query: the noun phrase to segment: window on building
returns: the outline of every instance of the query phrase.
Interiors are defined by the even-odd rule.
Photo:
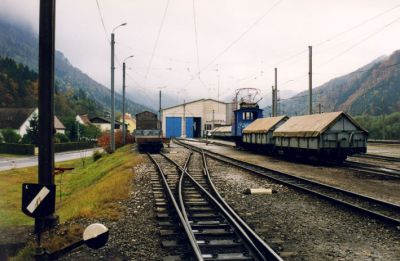
[[[243,112],[243,119],[246,120],[253,120],[255,115],[254,114],[253,112]]]
[[[210,124],[205,124],[205,130],[211,130],[212,129],[212,125]]]

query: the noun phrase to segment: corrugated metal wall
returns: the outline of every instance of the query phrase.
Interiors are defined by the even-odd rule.
[[[181,130],[182,126],[181,117],[166,117],[166,136],[167,138],[176,137],[180,137],[181,135]]]

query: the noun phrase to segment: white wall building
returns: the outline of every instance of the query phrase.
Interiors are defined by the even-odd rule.
[[[214,127],[226,125],[231,125],[231,120],[232,108],[230,103],[226,103],[211,99],[201,99],[167,108],[161,109],[162,121],[162,126],[163,134],[167,137],[203,137],[206,130],[212,130]]]

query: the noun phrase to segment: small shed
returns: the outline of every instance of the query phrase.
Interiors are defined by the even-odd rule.
[[[273,134],[274,130],[286,122],[289,118],[288,116],[285,115],[281,116],[264,118],[260,118],[256,120],[246,127],[243,131],[243,142],[246,143],[262,145],[273,145],[274,141]]]
[[[275,145],[284,148],[318,151],[318,154],[343,154],[351,155],[352,153],[365,152],[368,132],[363,128],[353,119],[347,114],[343,112],[331,112],[325,113],[292,117],[279,127],[275,131],[273,135],[275,138]]]

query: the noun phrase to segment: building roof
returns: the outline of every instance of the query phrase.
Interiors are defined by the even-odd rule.
[[[29,116],[34,112],[36,108],[0,108],[0,129],[4,129],[8,128],[15,129],[19,129]]]
[[[93,123],[98,123],[111,124],[111,120],[109,119],[108,119],[101,117],[97,116],[92,118],[89,120]],[[120,125],[122,125],[122,123],[115,120],[115,124]]]
[[[62,122],[55,116],[54,117],[54,128],[57,129],[66,129]]]
[[[212,99],[208,98],[209,99],[200,99],[184,103],[186,105],[194,103],[201,101],[207,101],[209,100],[224,104],[230,104],[225,102],[214,100],[216,99]],[[166,108],[160,109],[163,111],[169,109],[171,109],[177,107],[183,106],[183,104],[180,104],[172,106]]]
[[[356,126],[362,130],[365,131],[358,123],[353,120],[350,116],[343,112],[329,112],[331,113],[311,114],[313,115],[296,116],[292,117],[279,127],[275,130],[273,136],[290,137],[317,137],[328,129],[339,120],[340,117],[345,117]]]
[[[213,133],[216,132],[229,132],[229,134],[232,130],[232,126],[222,126],[214,128],[211,132]]]
[[[287,120],[289,118],[285,115],[276,117],[261,118],[257,119],[250,124],[245,128],[243,129],[243,133],[266,133],[272,129],[274,127],[280,122],[283,120]]]
[[[81,114],[83,115],[78,115],[82,121],[84,125],[88,125],[91,124],[90,120],[88,116],[88,114]]]

